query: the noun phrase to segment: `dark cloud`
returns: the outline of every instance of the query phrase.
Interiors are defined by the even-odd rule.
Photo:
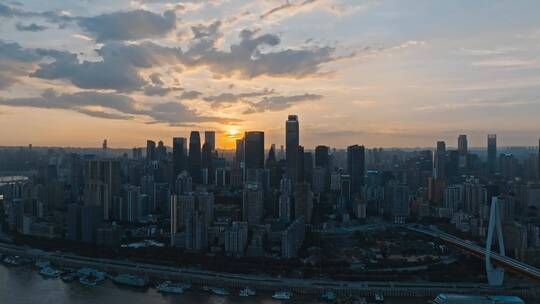
[[[248,109],[244,111],[244,114],[260,113],[268,111],[281,111],[289,108],[297,104],[309,101],[313,101],[322,99],[324,97],[322,95],[312,94],[307,93],[302,95],[282,96],[277,96],[265,97],[260,101],[255,103],[251,103]]]
[[[265,89],[264,90],[255,92],[241,93],[222,93],[218,95],[204,97],[203,99],[211,104],[211,106],[215,108],[226,107],[232,104],[240,102],[247,102],[247,99],[257,97],[265,96],[273,94],[274,92],[273,90]]]
[[[77,20],[78,25],[85,31],[91,35],[99,42],[115,40],[136,40],[148,38],[153,38],[165,35],[176,28],[176,16],[174,11],[167,11],[162,15],[143,10],[133,10],[135,11],[117,12],[90,17],[79,17]]]
[[[229,123],[236,123],[241,120],[221,117],[199,115],[195,110],[191,109],[179,102],[170,102],[158,103],[148,106],[141,105],[136,100],[131,97],[114,93],[107,93],[91,91],[87,91],[72,93],[62,93],[60,94],[53,90],[45,90],[41,96],[37,97],[4,99],[0,98],[0,105],[16,107],[29,107],[51,109],[61,109],[73,111],[94,117],[109,119],[132,119],[138,116],[150,117],[152,123],[165,123],[173,125],[180,125],[185,123],[204,122]],[[102,110],[95,110],[95,106],[104,109]]]
[[[179,91],[183,90],[183,88],[175,87],[168,87],[161,85],[148,85],[143,88],[145,95],[150,96],[164,96],[174,91]]]
[[[46,30],[48,28],[45,26],[39,25],[35,23],[30,23],[32,24],[25,25],[21,23],[17,23],[15,26],[17,30],[21,31],[38,32]]]
[[[184,91],[179,97],[178,95],[178,99],[183,100],[191,100],[199,98],[202,94],[201,92],[192,90],[193,91]]]
[[[42,57],[36,50],[23,48],[17,43],[3,42],[5,41],[0,40],[0,90],[5,89],[17,82],[18,77],[27,75],[32,68]]]
[[[261,47],[276,47],[282,42],[278,35],[270,34],[265,34],[257,36],[255,31],[243,30],[240,34],[240,43],[231,45],[229,52],[217,49],[215,45],[219,35],[218,24],[214,23],[203,32],[199,28],[194,30],[195,42],[182,57],[182,64],[193,67],[205,66],[218,76],[236,76],[249,79],[264,75],[278,77],[301,78],[318,74],[321,65],[339,59],[332,56],[335,50],[331,47],[314,47],[302,49],[284,49],[276,51],[262,52]]]
[[[181,49],[162,47],[150,42],[131,45],[119,42],[115,42],[106,45],[95,51],[102,57],[102,61],[87,61],[79,62],[76,54],[58,52],[50,55],[54,60],[53,62],[40,64],[40,68],[31,76],[47,79],[65,79],[70,81],[75,85],[81,88],[88,89],[108,89],[115,90],[119,92],[129,92],[138,90],[144,87],[147,83],[139,73],[139,69],[156,67],[161,65],[178,63],[181,53]]]

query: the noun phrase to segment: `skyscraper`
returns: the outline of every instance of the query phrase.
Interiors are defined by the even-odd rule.
[[[324,168],[328,168],[330,164],[329,157],[329,153],[330,149],[328,146],[320,145],[315,148],[315,166],[318,167]]]
[[[187,142],[186,138],[180,137],[174,137],[173,140],[173,180],[175,180],[182,171],[187,170]]]
[[[537,179],[540,180],[540,138],[539,141],[538,151],[537,160],[537,164],[538,168],[537,175]]]
[[[237,163],[243,162],[244,160],[244,139],[242,138],[236,140],[236,148],[235,159]]]
[[[213,182],[213,177],[212,158],[213,156],[212,151],[212,146],[209,142],[205,142],[202,147],[202,160],[201,165],[202,163],[203,177],[203,181],[206,185]]]
[[[215,140],[215,131],[205,131],[205,143],[207,143],[210,145],[211,151],[214,151],[216,147]]]
[[[462,169],[467,167],[468,144],[467,136],[462,134],[463,135],[459,135],[458,139],[458,143],[459,163],[459,168]]]
[[[444,141],[438,141],[437,144],[437,149],[435,154],[434,171],[434,177],[440,179],[445,179],[446,177],[446,145]]]
[[[488,171],[491,175],[497,171],[497,138],[496,134],[488,134],[487,141],[487,159]]]
[[[361,191],[364,184],[365,166],[365,151],[364,146],[354,145],[347,148],[347,171],[351,178],[351,193],[353,196],[361,194]]]
[[[261,224],[264,214],[264,193],[261,185],[257,183],[248,182],[244,184],[243,199],[243,221],[248,222],[249,226]]]
[[[289,115],[286,124],[286,172],[294,184],[299,178],[298,173],[298,158],[299,136],[299,124],[297,115]]]
[[[189,172],[192,177],[194,183],[201,183],[201,148],[200,135],[198,131],[193,131],[190,133],[189,152]]]
[[[156,144],[155,142],[151,140],[147,140],[146,151],[146,157],[147,161],[151,161],[156,160]]]
[[[121,182],[120,177],[120,163],[116,160],[87,160],[84,164],[84,198],[85,206],[99,206],[103,213],[102,218],[109,221],[109,214],[112,207],[113,196],[118,195],[121,189],[120,186]]]
[[[264,169],[264,132],[258,131],[250,131],[245,133],[244,142],[244,152],[245,166],[246,170],[251,169]]]

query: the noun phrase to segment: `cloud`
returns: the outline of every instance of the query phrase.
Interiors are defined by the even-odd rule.
[[[48,28],[45,26],[39,25],[35,23],[30,23],[32,24],[25,25],[19,22],[15,26],[17,30],[21,31],[38,32],[46,30]]]
[[[274,92],[273,90],[265,89],[264,90],[255,92],[241,93],[233,94],[235,93],[222,93],[218,95],[204,97],[203,100],[210,103],[213,108],[227,107],[232,104],[240,102],[248,102],[247,99],[269,95],[273,94]]]
[[[114,93],[107,93],[92,91],[87,91],[72,93],[62,93],[60,94],[53,90],[46,90],[38,97],[4,99],[0,98],[0,105],[16,107],[27,107],[51,109],[60,109],[73,111],[93,117],[108,119],[133,119],[138,116],[141,116],[150,118],[149,123],[166,123],[175,126],[196,122],[233,123],[241,122],[237,119],[212,116],[199,115],[195,110],[191,109],[179,102],[166,102],[158,103],[148,106],[139,104],[136,100],[131,97]]]
[[[119,92],[129,92],[139,90],[147,84],[147,81],[143,79],[139,73],[139,69],[156,67],[162,65],[179,63],[179,58],[182,50],[175,48],[162,47],[151,42],[145,42],[141,44],[126,44],[122,42],[113,42],[107,44],[100,49],[96,50],[97,54],[101,56],[102,61],[87,61],[79,62],[76,54],[62,52],[58,52],[50,55],[55,61],[41,64],[39,69],[32,74],[32,76],[45,79],[65,79],[70,81],[79,88],[90,89],[108,89],[115,90]]]
[[[312,94],[307,93],[302,95],[282,96],[277,96],[265,97],[260,101],[256,103],[251,103],[249,108],[244,111],[243,114],[247,114],[260,113],[268,111],[281,111],[289,108],[297,104],[309,101],[314,101],[322,99],[323,97],[322,95]]]
[[[148,38],[153,38],[166,35],[176,28],[176,16],[174,11],[166,11],[161,15],[143,10],[135,10],[133,11],[117,12],[90,17],[79,17],[76,22],[82,29],[92,36],[99,42],[115,40],[138,40]]]
[[[5,41],[0,40],[0,90],[5,89],[18,82],[18,78],[27,74],[42,57],[36,50],[23,48],[17,43],[3,42]]]
[[[243,30],[240,34],[240,43],[232,44],[229,51],[221,51],[214,46],[219,35],[215,25],[204,32],[199,29],[194,30],[196,41],[182,57],[182,63],[189,67],[206,67],[217,76],[238,76],[242,78],[249,79],[264,75],[274,77],[301,78],[318,75],[321,65],[337,60],[339,57],[332,57],[335,49],[327,46],[323,47],[314,46],[309,48],[296,49],[290,48],[273,51],[261,51],[263,47],[270,48],[278,46],[281,42],[279,36],[272,34],[265,34],[257,36],[255,31]]]
[[[287,12],[290,14],[295,13],[301,10],[318,2],[320,1],[318,0],[304,0],[300,2],[296,3],[292,3],[288,0],[283,4],[273,8],[264,13],[260,16],[261,20],[269,17],[277,13],[283,12]]]

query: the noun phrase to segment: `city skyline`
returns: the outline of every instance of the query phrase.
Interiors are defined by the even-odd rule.
[[[418,2],[325,0],[311,1],[187,1],[177,6],[173,1],[116,1],[112,4],[96,0],[79,2],[63,1],[44,3],[39,1],[7,2],[0,3],[0,67],[0,137],[5,146],[25,145],[95,147],[106,137],[112,147],[141,146],[147,138],[188,137],[191,130],[215,130],[218,147],[233,149],[237,138],[246,131],[265,131],[265,144],[285,144],[283,118],[290,114],[299,114],[303,126],[301,141],[305,147],[314,147],[319,143],[341,148],[357,143],[373,147],[428,147],[443,139],[451,147],[459,134],[467,134],[470,147],[485,146],[486,134],[498,134],[499,146],[532,146],[538,141],[537,110],[539,29],[540,23],[534,13],[540,4],[534,1],[523,1],[518,4],[499,1]]]

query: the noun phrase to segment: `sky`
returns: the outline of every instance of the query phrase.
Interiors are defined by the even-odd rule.
[[[378,1],[374,0],[261,0],[0,0],[0,145],[68,146],[97,147],[106,138],[111,148],[143,146],[147,139],[162,140],[170,146],[173,136],[188,137],[191,130],[216,130],[219,148],[233,148],[235,139],[246,131],[264,131],[266,145],[283,144],[285,120],[290,113],[299,115],[302,145],[309,149],[321,144],[339,148],[354,144],[370,147],[429,147],[444,139],[449,147],[456,146],[458,134],[468,134],[470,147],[485,146],[487,133],[497,133],[499,145],[537,146],[540,135],[540,32],[540,1],[455,0]]]

